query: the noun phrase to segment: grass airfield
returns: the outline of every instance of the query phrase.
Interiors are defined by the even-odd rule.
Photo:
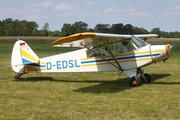
[[[171,57],[165,63],[161,62],[143,68],[145,73],[149,73],[152,77],[152,82],[148,84],[143,84],[138,87],[129,87],[129,79],[123,72],[120,76],[117,72],[81,73],[31,73],[24,75],[18,80],[14,79],[15,74],[10,67],[11,52],[14,43],[0,43],[0,108],[0,119],[9,119],[13,120],[22,119],[27,119],[31,120],[38,119],[46,119],[81,120],[122,120],[129,119],[142,120],[147,119],[152,120],[163,119],[161,120],[180,119],[180,70],[179,72],[180,64],[180,44],[174,44],[173,52]],[[30,46],[39,57],[43,57],[60,53],[66,51],[62,48],[51,48],[48,44],[31,43]],[[71,49],[65,50],[70,52]]]

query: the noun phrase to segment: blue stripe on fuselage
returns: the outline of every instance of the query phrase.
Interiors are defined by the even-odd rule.
[[[149,54],[143,55],[133,56],[121,57],[123,56],[117,57],[117,60],[126,60],[131,59],[142,58],[154,56],[152,57],[157,56],[161,53],[157,53],[155,54]],[[81,64],[96,63],[105,62],[106,60],[111,61],[115,60],[113,58],[109,58],[105,60],[104,59],[96,60],[97,59],[93,60],[90,60],[82,61]]]

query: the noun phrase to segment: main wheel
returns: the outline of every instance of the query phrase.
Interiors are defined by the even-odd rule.
[[[144,74],[144,75],[146,79],[143,79],[141,76],[141,80],[145,83],[147,83],[151,82],[151,76],[148,74]]]
[[[137,77],[132,77],[131,79],[130,77],[129,84],[129,85],[133,87],[140,86],[141,84],[141,79]]]

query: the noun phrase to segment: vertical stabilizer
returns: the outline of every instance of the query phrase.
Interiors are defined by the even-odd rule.
[[[28,45],[25,41],[21,40],[18,40],[14,45],[12,52],[11,61],[11,65],[13,70],[18,73],[24,73],[24,65],[34,63],[39,63],[39,58]]]

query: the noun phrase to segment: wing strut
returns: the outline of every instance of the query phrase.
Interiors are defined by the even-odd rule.
[[[112,65],[118,69],[120,69],[122,71],[119,67],[110,62],[106,59],[104,58],[102,54],[99,56],[102,58]],[[92,50],[85,45],[81,43],[80,44],[92,52],[94,53],[96,52]]]
[[[123,71],[123,70],[118,61],[114,55],[112,51],[109,46],[105,40],[102,40],[107,48],[108,51],[114,59],[118,66],[118,69],[122,71]]]

